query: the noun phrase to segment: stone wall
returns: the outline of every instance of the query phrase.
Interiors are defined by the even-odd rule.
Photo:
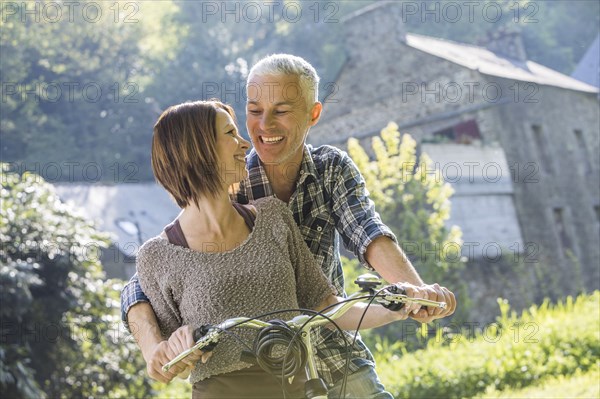
[[[504,150],[514,191],[513,197],[523,242],[518,262],[491,262],[481,259],[471,263],[465,275],[472,296],[482,303],[483,314],[496,308],[495,297],[508,296],[513,301],[523,299],[523,306],[547,295],[557,297],[600,288],[600,108],[598,95],[485,75],[411,47],[403,39],[403,29],[395,27],[390,35],[379,35],[376,40],[356,31],[348,39],[349,57],[336,82],[335,91],[325,100],[322,120],[310,131],[309,142],[315,144],[332,144],[344,148],[349,137],[359,138],[363,146],[369,146],[370,139],[391,121],[396,122],[403,133],[408,132],[419,142],[430,141],[435,133],[473,119],[479,128],[481,145],[500,145]],[[353,17],[368,19],[383,9],[379,8]],[[395,20],[391,12],[386,23],[393,24]]]
[[[589,290],[600,288],[600,224],[596,208],[600,204],[599,169],[599,107],[596,95],[540,86],[537,103],[525,104],[512,103],[499,109],[502,122],[496,130],[498,138],[506,152],[508,162],[512,170],[517,209],[525,241],[536,245],[540,262],[545,262],[555,270],[565,292],[573,293],[584,287]],[[577,261],[573,261],[562,243],[565,239]],[[559,209],[562,214],[563,234],[556,213]]]

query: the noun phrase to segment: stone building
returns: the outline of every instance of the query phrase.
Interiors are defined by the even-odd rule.
[[[524,261],[526,271],[534,263],[547,273],[542,277],[530,276],[544,296],[555,287],[563,294],[577,292],[583,288],[598,289],[600,285],[600,216],[599,133],[600,127],[598,89],[529,60],[518,31],[497,32],[484,48],[405,32],[400,7],[393,3],[377,3],[348,16],[344,21],[347,58],[337,77],[334,91],[325,99],[322,118],[309,134],[309,142],[344,147],[349,137],[359,138],[364,145],[390,121],[396,121],[403,133],[410,133],[441,169],[451,163],[454,176],[445,176],[457,191],[453,201],[453,223],[463,227],[465,241],[476,241],[481,249],[490,241]],[[469,256],[474,264],[484,265],[471,273],[484,279],[494,265],[489,255],[476,249]],[[505,296],[503,291],[511,287],[496,287],[489,296]],[[547,281],[555,282],[544,289]]]
[[[111,237],[110,246],[101,252],[100,260],[108,278],[117,278],[128,280],[135,272],[135,258],[139,248],[146,240],[160,234],[165,226],[175,219],[181,210],[164,189],[154,182],[148,183],[132,183],[113,185],[87,184],[58,184],[54,186],[60,199],[76,209],[81,214],[89,220],[94,222],[96,227],[100,231],[109,233]]]

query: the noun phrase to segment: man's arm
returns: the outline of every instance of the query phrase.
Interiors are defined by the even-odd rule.
[[[339,159],[337,165],[334,169],[335,175],[329,180],[335,182],[331,190],[333,201],[333,212],[337,229],[341,235],[348,249],[354,252],[365,267],[372,268],[390,283],[407,283],[404,287],[408,295],[420,298],[446,302],[448,306],[444,309],[419,309],[420,305],[412,304],[404,307],[401,311],[407,315],[419,311],[410,317],[422,322],[428,322],[438,318],[449,316],[453,313],[456,306],[454,295],[445,287],[441,287],[437,284],[429,285],[424,283],[402,250],[395,241],[395,237],[393,233],[381,220],[375,209],[365,185],[365,181],[357,167],[347,155],[343,154]]]
[[[364,256],[368,263],[387,281],[391,283],[402,282],[407,282],[418,286],[424,284],[422,280],[408,258],[402,250],[393,240],[386,236],[379,236],[370,243],[367,248]]]
[[[127,316],[132,333],[141,350],[147,365],[147,370],[150,377],[156,380],[166,383],[170,382],[177,375],[186,379],[198,360],[202,359],[204,364],[212,353],[204,353],[199,350],[194,352],[173,367],[167,372],[163,372],[162,367],[177,355],[194,345],[193,336],[193,329],[189,326],[183,326],[176,330],[167,341],[162,338],[154,311],[148,302],[140,302],[131,308]]]
[[[411,317],[420,322],[426,323],[436,319],[448,316],[454,313],[456,306],[456,301],[453,293],[446,288],[438,285],[437,283],[432,285],[424,284],[422,280],[402,250],[393,240],[386,236],[379,236],[372,241],[368,246],[364,256],[367,262],[387,281],[391,283],[402,282],[406,282],[412,284],[403,286],[410,296],[442,302],[446,302],[448,306],[444,309],[440,308],[421,309]],[[418,305],[406,306],[402,311],[407,315],[419,308]]]

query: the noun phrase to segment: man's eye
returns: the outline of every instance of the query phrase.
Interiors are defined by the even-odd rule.
[[[262,112],[258,110],[248,110],[248,113],[254,115],[258,115]]]
[[[287,110],[279,110],[274,113],[278,114],[284,114],[290,112]]]

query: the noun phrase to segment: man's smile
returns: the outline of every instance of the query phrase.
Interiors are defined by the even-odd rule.
[[[261,142],[267,144],[275,144],[280,142],[285,138],[282,136],[260,136]]]

